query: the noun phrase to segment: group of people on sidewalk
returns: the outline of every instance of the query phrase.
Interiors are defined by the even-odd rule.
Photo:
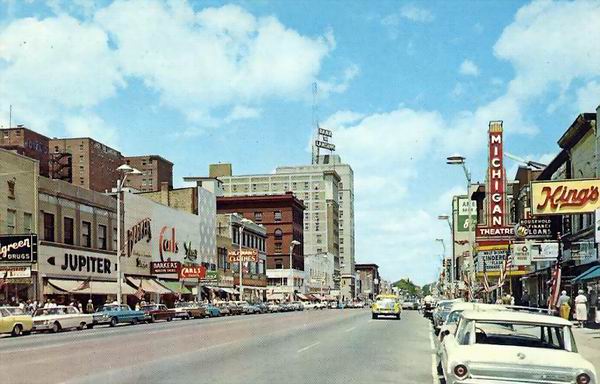
[[[575,306],[574,313],[574,319],[577,320],[579,327],[583,327],[588,319],[588,310],[587,306],[588,300],[584,293],[584,291],[580,289],[574,301]],[[560,316],[561,317],[567,320],[569,320],[571,312],[571,297],[567,295],[567,292],[563,290],[558,300],[557,306]]]

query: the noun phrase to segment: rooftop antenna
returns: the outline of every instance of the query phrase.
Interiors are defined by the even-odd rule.
[[[312,147],[312,164],[317,164],[319,156],[319,148],[315,144],[318,137],[319,124],[318,117],[318,104],[317,100],[318,94],[318,86],[316,80],[312,85],[312,95],[313,99],[312,108],[312,125],[314,130],[313,134]]]
[[[9,125],[8,127],[9,129],[12,128],[12,105],[13,104],[9,105]]]

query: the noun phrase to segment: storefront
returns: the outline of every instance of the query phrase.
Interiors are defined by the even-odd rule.
[[[37,282],[37,271],[35,271],[37,264],[38,247],[36,235],[0,235],[0,303],[14,304],[22,301],[37,300],[39,290]]]
[[[43,301],[52,300],[59,304],[67,304],[71,302],[80,302],[84,308],[88,300],[92,300],[95,307],[115,300],[118,292],[116,262],[116,256],[114,252],[91,250],[87,248],[41,241],[39,248],[38,266],[42,284]],[[134,294],[136,290],[126,284],[122,286],[123,294]]]

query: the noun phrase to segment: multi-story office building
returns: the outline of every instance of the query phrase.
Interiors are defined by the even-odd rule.
[[[305,266],[303,248],[303,215],[304,205],[290,192],[281,195],[222,197],[217,197],[217,210],[218,214],[231,213],[237,213],[257,224],[264,226],[267,234],[266,245],[267,260],[266,269],[269,295],[274,299],[282,299],[293,297],[295,293],[305,293]],[[299,245],[291,246],[295,240]],[[292,266],[290,269],[290,257]]]
[[[233,176],[230,164],[218,164],[210,166],[210,177],[217,178],[221,181],[224,196],[244,196],[277,195],[291,192],[303,203],[306,208],[304,212],[304,256],[320,254],[333,259],[334,266],[333,291],[339,291],[341,276],[339,256],[340,241],[339,220],[339,187],[341,180],[336,170],[323,169],[311,166],[280,169],[274,174]]]
[[[157,155],[146,155],[142,156],[128,156],[124,158],[125,162],[132,167],[142,172],[141,175],[130,174],[127,180],[127,186],[143,192],[154,191],[161,190],[161,183],[168,183],[169,188],[173,188],[173,163]]]
[[[39,171],[40,175],[49,177],[49,138],[31,130],[22,125],[18,125],[14,128],[0,129],[0,148],[13,151],[22,155],[38,160],[39,164]]]
[[[311,173],[320,173],[328,171],[332,171],[338,174],[341,180],[338,184],[339,226],[339,258],[341,278],[341,293],[343,297],[348,299],[354,297],[355,287],[355,241],[354,208],[354,182],[353,171],[350,165],[342,163],[340,156],[336,155],[323,155],[318,157],[318,163],[304,166],[277,167],[276,174],[281,175],[288,174],[293,175]],[[307,236],[311,235],[311,217],[309,214]],[[304,203],[311,204],[310,199],[310,193]]]
[[[88,189],[100,192],[110,191],[116,185],[116,181],[119,177],[118,167],[124,163],[124,158],[120,152],[90,138],[68,138],[56,139],[49,139],[49,145],[51,156],[57,157],[63,154],[70,155],[71,175],[70,180],[66,180],[75,185]]]

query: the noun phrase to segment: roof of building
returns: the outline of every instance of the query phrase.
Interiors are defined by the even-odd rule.
[[[172,165],[173,165],[173,163],[165,158],[159,155],[152,154],[148,154],[149,155],[124,156],[124,157],[127,161],[127,159],[141,159],[145,158],[156,159],[163,161]]]
[[[373,263],[355,263],[355,269],[371,269],[373,268],[378,269],[379,267],[377,264]]]
[[[221,203],[225,204],[226,203],[233,204],[237,203],[242,204],[252,203],[257,204],[264,203],[268,204],[279,203],[283,203],[287,204],[291,203],[296,205],[303,209],[306,209],[302,201],[295,197],[295,195],[291,192],[287,192],[284,194],[260,195],[240,196],[217,196],[217,204]]]
[[[579,114],[573,122],[561,137],[558,141],[559,146],[564,149],[569,149],[573,147],[592,127],[591,122],[596,120],[596,113],[583,113]]]
[[[513,311],[476,311],[470,310],[462,313],[462,316],[466,319],[478,321],[486,321],[509,322],[523,323],[546,324],[561,326],[572,326],[571,322],[560,317],[547,315]]]
[[[567,150],[563,149],[557,155],[546,167],[538,176],[536,180],[551,180],[553,174],[567,161],[569,156]]]

